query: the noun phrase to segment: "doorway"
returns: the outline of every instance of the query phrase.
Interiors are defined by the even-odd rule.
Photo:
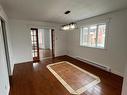
[[[32,51],[33,61],[36,62],[40,60],[39,57],[39,50],[38,37],[38,29],[36,28],[31,28],[31,37],[32,47]]]
[[[31,28],[31,37],[32,47],[32,51],[33,61],[36,62],[37,62],[44,59],[50,58],[54,58],[54,29],[50,29],[44,28],[43,29]]]

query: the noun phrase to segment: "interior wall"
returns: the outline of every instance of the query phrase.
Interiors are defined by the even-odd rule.
[[[73,57],[79,57],[86,60],[96,63],[101,64],[107,66],[111,68],[111,72],[112,72],[121,76],[123,76],[124,72],[124,67],[126,59],[126,54],[127,54],[126,50],[127,46],[126,41],[127,41],[126,36],[127,28],[126,30],[127,24],[127,10],[123,10],[123,11],[116,12],[104,15],[91,18],[79,21],[78,23],[77,21],[78,29],[71,31],[67,33],[68,43],[67,42],[68,49],[67,47],[68,52],[68,56],[69,55]],[[109,20],[110,19],[109,25],[109,29],[107,37],[107,40],[106,49],[98,49],[94,48],[82,47],[80,45],[80,27],[83,26],[97,23],[98,22],[105,21]]]
[[[67,54],[66,53],[66,40],[65,42],[66,36],[66,32],[61,32],[60,29],[60,24],[51,23],[43,22],[31,21],[23,20],[19,20],[11,19],[10,18],[9,23],[11,34],[12,42],[12,46],[14,54],[15,63],[20,63],[30,61],[32,61],[32,47],[30,33],[30,28],[39,28],[37,29],[47,28],[51,29],[51,28],[55,29],[55,56],[59,56]]]
[[[10,86],[9,83],[8,71],[6,59],[4,45],[2,32],[2,28],[0,24],[0,95],[8,95],[9,93]],[[0,17],[6,21],[7,24],[8,19],[7,21],[7,17],[1,5],[0,6]]]

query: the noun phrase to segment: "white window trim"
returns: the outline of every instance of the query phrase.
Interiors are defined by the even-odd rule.
[[[108,22],[96,23],[96,24],[89,24],[89,25],[82,26],[80,27],[80,45],[81,47],[85,47],[85,48],[95,48],[95,49],[102,49],[102,50],[107,50],[107,46],[108,45],[107,42],[108,42],[108,32],[109,32],[109,21]],[[87,27],[89,29],[88,27],[92,26],[97,25],[97,26],[102,24],[103,25],[104,24],[106,25],[106,30],[105,30],[106,32],[105,32],[105,44],[104,44],[104,48],[103,47],[97,47],[97,46],[96,47],[92,47],[92,46],[86,46],[86,45],[82,45],[82,39],[83,37],[81,37],[81,29],[82,29],[82,32],[84,27]],[[96,38],[98,35],[97,34],[99,33],[97,31]],[[98,27],[97,28],[98,29]],[[89,30],[88,30],[89,31]],[[82,35],[83,36],[83,35]],[[96,40],[97,40],[97,39]],[[97,41],[96,41],[97,42]],[[96,45],[97,45],[97,44]]]

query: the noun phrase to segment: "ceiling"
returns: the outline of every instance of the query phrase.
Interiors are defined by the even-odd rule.
[[[28,20],[45,21],[59,23],[68,23],[73,22],[87,18],[88,18],[99,15],[110,12],[123,9],[127,7],[127,0],[1,0],[2,5],[4,8],[7,14],[10,18],[21,19]],[[63,13],[68,10],[72,11],[71,12],[70,14],[66,15]]]

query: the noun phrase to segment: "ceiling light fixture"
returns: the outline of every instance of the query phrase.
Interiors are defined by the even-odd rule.
[[[71,30],[75,29],[77,25],[75,24],[77,23],[69,23],[71,24],[64,25],[60,28],[63,30]]]

